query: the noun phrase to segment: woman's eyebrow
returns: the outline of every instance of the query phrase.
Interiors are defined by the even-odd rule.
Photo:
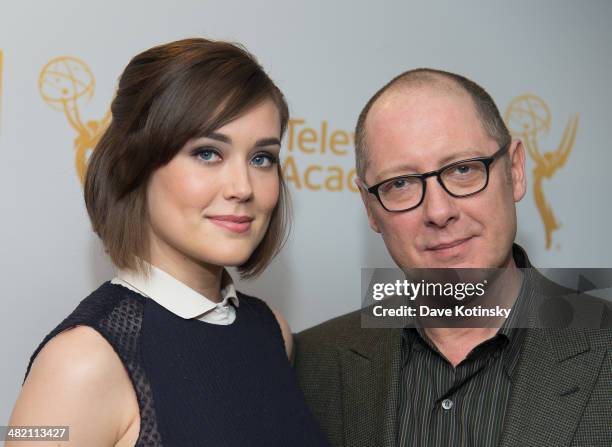
[[[277,145],[281,145],[280,141],[278,138],[270,137],[272,138],[267,138],[261,139],[256,142],[255,147],[260,147]]]
[[[224,134],[217,132],[213,132],[202,136],[205,138],[216,140],[223,143],[230,144],[232,143],[232,138]],[[277,145],[281,145],[280,139],[273,137],[268,138],[264,138],[259,140],[255,143],[254,147],[261,147]]]
[[[217,132],[211,132],[211,133],[203,135],[203,137],[216,140],[225,143],[231,144],[232,141],[230,137],[221,133]]]

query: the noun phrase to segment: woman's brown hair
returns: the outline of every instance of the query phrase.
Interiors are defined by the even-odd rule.
[[[84,194],[86,206],[94,231],[101,239],[114,264],[120,269],[145,270],[145,262],[149,256],[148,214],[146,197],[148,181],[155,170],[168,163],[191,138],[210,133],[235,119],[266,99],[272,100],[279,110],[282,137],[286,129],[288,120],[288,108],[282,93],[250,53],[236,44],[194,38],[177,41],[154,47],[139,54],[131,60],[120,77],[117,93],[111,105],[112,120],[96,147],[90,159],[85,181]],[[265,236],[248,260],[238,268],[242,277],[247,278],[258,275],[278,252],[286,240],[289,223],[288,194],[279,165],[280,195]]]

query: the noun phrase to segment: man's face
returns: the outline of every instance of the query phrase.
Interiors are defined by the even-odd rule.
[[[360,188],[371,226],[377,232],[381,233],[389,252],[401,269],[415,268],[476,267],[483,268],[506,267],[512,265],[511,248],[516,232],[516,218],[515,203],[525,194],[524,149],[519,140],[512,142],[506,157],[510,157],[510,173],[505,157],[498,158],[490,167],[488,188],[472,196],[460,198],[451,197],[432,176],[427,179],[426,193],[422,205],[410,211],[395,213],[385,211],[374,195]],[[497,143],[486,134],[478,118],[471,99],[464,93],[429,87],[422,87],[417,89],[389,91],[378,99],[370,111],[365,126],[368,150],[368,164],[364,180],[370,186],[394,176],[432,171],[455,161],[482,156],[490,156],[499,149]]]

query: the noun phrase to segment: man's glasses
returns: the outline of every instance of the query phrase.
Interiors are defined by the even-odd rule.
[[[433,176],[437,177],[438,182],[448,194],[454,197],[466,197],[478,193],[487,187],[489,179],[489,172],[491,164],[508,150],[510,142],[502,147],[490,157],[480,157],[457,161],[442,167],[438,170],[420,174],[413,174],[394,177],[390,178],[370,187],[366,187],[368,192],[376,196],[383,208],[390,212],[402,212],[411,210],[418,207],[424,200],[426,189],[426,179]]]

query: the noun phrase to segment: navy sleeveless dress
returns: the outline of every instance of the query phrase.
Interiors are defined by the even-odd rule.
[[[216,325],[178,317],[155,302],[122,286],[107,282],[80,303],[74,311],[46,337],[32,356],[26,376],[36,355],[50,339],[64,330],[80,325],[91,326],[111,344],[126,368],[136,393],[140,414],[140,431],[136,446],[273,446],[312,447],[329,445],[307,407],[287,358],[280,328],[272,312],[263,301],[240,293],[235,322],[229,325]]]

